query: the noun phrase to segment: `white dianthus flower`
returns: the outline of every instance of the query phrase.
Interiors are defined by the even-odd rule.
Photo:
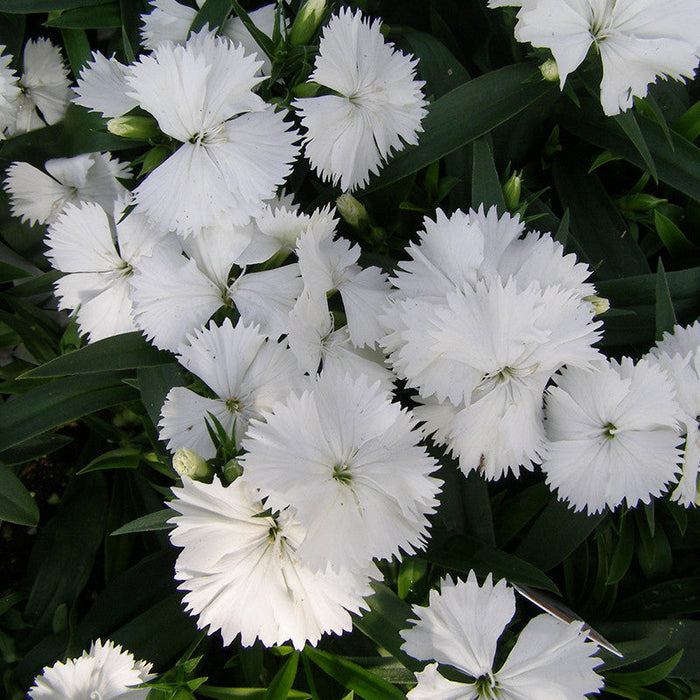
[[[276,402],[287,397],[288,393],[301,387],[304,379],[298,368],[294,355],[282,344],[268,339],[254,326],[247,326],[240,322],[234,327],[227,318],[221,327],[210,325],[189,337],[189,344],[181,347],[179,358],[180,363],[204,382],[217,398],[203,397],[184,387],[175,387],[170,390],[161,411],[160,437],[172,452],[181,447],[188,447],[205,459],[214,458],[215,450],[206,427],[209,412],[213,414],[228,434],[232,434],[235,425],[235,436],[238,445],[252,417],[258,418]]]
[[[413,606],[413,612],[418,618],[414,626],[400,633],[405,641],[401,649],[411,656],[421,661],[436,661],[417,674],[417,686],[406,695],[411,700],[492,700],[497,697],[509,700],[549,700],[553,699],[582,700],[601,689],[604,680],[592,670],[602,662],[595,656],[598,646],[587,640],[580,620],[567,624],[548,615],[540,615],[531,620],[522,631],[500,670],[493,669],[498,640],[515,612],[515,595],[503,579],[494,585],[490,574],[480,588],[472,570],[465,582],[454,583],[446,578],[441,583],[441,594],[432,589],[428,608]],[[471,678],[471,682],[450,681],[439,673],[438,664],[449,665]]]
[[[399,554],[400,548],[409,553],[425,544],[429,524],[427,516],[435,511],[440,481],[430,475],[438,466],[419,444],[420,438],[411,415],[391,400],[391,394],[380,388],[379,381],[370,386],[364,377],[356,378],[325,371],[302,396],[293,395],[263,414],[264,421],[252,421],[242,445],[247,452],[241,459],[247,480],[265,496],[269,507],[281,510],[291,505],[306,534],[298,549],[300,555],[315,569],[329,563],[336,568],[362,567],[374,557],[387,558]]]
[[[25,162],[13,162],[7,170],[3,189],[10,195],[10,206],[12,215],[19,217],[23,222],[49,224],[55,221],[67,203],[94,202],[109,212],[119,197],[127,196],[128,192],[116,178],[129,178],[130,172],[129,167],[108,154],[88,153],[69,158],[50,159],[44,163],[45,172]]]
[[[258,73],[261,63],[225,38],[202,30],[180,47],[168,42],[158,45],[151,55],[142,57],[129,68],[125,79],[129,86],[128,95],[138,101],[139,106],[154,116],[161,131],[182,144],[171,156],[151,172],[135,189],[136,206],[158,225],[186,236],[199,233],[204,227],[216,225],[223,221],[242,226],[262,209],[264,201],[272,198],[291,170],[291,164],[297,155],[296,134],[284,121],[285,112],[277,112],[252,90],[263,79]]]
[[[132,317],[129,282],[133,266],[141,256],[150,254],[154,246],[166,233],[153,230],[144,217],[134,212],[122,218],[129,202],[121,199],[109,214],[97,203],[68,204],[55,222],[49,226],[46,242],[48,247],[47,256],[54,268],[66,274],[56,282],[55,287],[60,309],[76,311],[76,318],[81,334],[87,334],[89,343],[114,335],[137,330]]]
[[[91,59],[82,68],[74,90],[76,94],[72,101],[92,111],[101,113],[106,118],[123,116],[138,104],[136,100],[126,94],[125,78],[128,72],[128,66],[121,63],[114,57],[108,59],[97,52],[93,52]]]
[[[662,340],[645,356],[650,362],[659,365],[667,374],[673,383],[677,400],[683,412],[683,416],[680,420],[681,432],[685,436],[686,442],[683,453],[683,474],[678,486],[670,497],[686,507],[699,505],[698,480],[700,465],[700,379],[700,320],[693,324],[686,327],[675,326],[672,333],[664,333]]]
[[[59,662],[43,669],[42,674],[36,677],[33,685],[28,692],[30,700],[92,700],[96,698],[103,700],[145,700],[151,688],[137,688],[141,684],[151,680],[156,676],[150,672],[152,664],[136,660],[132,654],[110,641],[103,643],[99,639],[79,657],[68,659],[65,663]]]
[[[666,374],[647,360],[640,360],[636,365],[629,357],[620,361],[598,361],[591,370],[568,368],[555,377],[556,385],[546,391],[545,404],[547,444],[544,449],[542,467],[548,486],[577,511],[587,508],[588,514],[615,508],[624,501],[628,507],[635,507],[639,502],[648,503],[663,492],[667,484],[675,479],[681,457],[677,447],[682,441],[678,431],[678,422],[682,415],[674,396],[673,386]]]
[[[385,42],[380,30],[380,20],[372,22],[358,11],[353,14],[349,8],[345,8],[332,18],[323,31],[311,80],[330,90],[332,94],[300,99],[293,102],[308,133],[304,136],[306,156],[320,176],[337,184],[344,190],[352,190],[367,183],[370,173],[378,173],[381,164],[388,159],[392,151],[402,150],[405,144],[417,144],[426,103],[422,92],[423,82],[415,79],[417,61]]]
[[[660,77],[682,80],[693,77],[700,57],[700,5],[694,0],[529,0],[525,2],[495,2],[491,1],[490,6],[521,5],[514,34],[519,41],[550,49],[556,61],[562,88],[568,75],[584,61],[591,47],[595,47],[602,61],[601,101],[605,114],[612,115],[631,108],[634,96],[645,97],[650,84]]]
[[[302,649],[305,643],[316,645],[322,635],[329,632],[339,634],[352,628],[350,613],[358,613],[365,605],[363,598],[372,594],[369,576],[378,577],[378,572],[371,565],[355,571],[311,570],[299,556],[298,548],[305,531],[286,510],[273,516],[242,476],[225,488],[216,478],[209,484],[186,479],[182,488],[172,489],[176,498],[166,504],[178,513],[170,522],[175,525],[169,536],[173,544],[182,548],[175,566],[175,578],[181,581],[179,588],[187,592],[184,598],[188,611],[198,616],[197,625],[200,629],[208,627],[210,634],[220,629],[225,645],[230,644],[239,634],[242,646],[250,646],[258,639],[266,646],[279,645],[289,641],[297,649]]]
[[[8,128],[12,126],[16,121],[17,109],[17,99],[20,95],[20,89],[18,85],[18,77],[14,70],[9,67],[13,59],[11,55],[2,53],[6,50],[5,45],[0,44],[0,140],[6,137]]]

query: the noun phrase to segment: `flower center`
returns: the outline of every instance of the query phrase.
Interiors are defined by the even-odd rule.
[[[238,414],[243,408],[243,403],[239,400],[234,397],[232,397],[227,400],[225,404],[228,410],[233,414]]]
[[[492,674],[489,674],[481,676],[475,680],[475,684],[478,696],[481,700],[497,700],[498,697],[497,684]]]
[[[613,24],[613,16],[616,3],[617,0],[608,0],[602,10],[598,10],[591,8],[591,15],[589,19],[589,31],[592,38],[596,43],[604,40],[608,37]]]
[[[353,476],[350,468],[345,462],[337,464],[333,467],[332,478],[339,482],[343,484],[348,485],[352,482]]]
[[[603,431],[604,436],[612,439],[620,431],[613,423],[609,422],[604,426]]]
[[[92,691],[89,696],[90,700],[102,700],[102,696],[100,692],[98,691]]]

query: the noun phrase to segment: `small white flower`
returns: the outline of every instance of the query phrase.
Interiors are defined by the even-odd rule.
[[[158,225],[186,236],[199,233],[204,227],[218,225],[225,221],[235,225],[244,225],[261,210],[264,201],[272,198],[291,170],[291,165],[297,154],[296,135],[284,121],[285,112],[277,112],[252,91],[263,78],[257,74],[260,64],[253,56],[247,56],[241,46],[202,30],[181,47],[168,42],[158,45],[152,55],[142,57],[129,68],[126,80],[130,89],[126,94],[138,101],[139,106],[154,116],[161,130],[182,144],[173,154],[146,177],[134,191],[137,207]]]
[[[628,507],[634,507],[640,502],[648,503],[663,492],[668,482],[675,480],[680,460],[678,424],[682,412],[675,400],[673,387],[666,374],[646,360],[641,360],[636,364],[629,358],[623,358],[621,363],[598,361],[591,370],[566,368],[555,378],[556,384],[546,392],[546,431],[548,442],[544,449],[542,469],[546,475],[547,484],[577,511],[587,508],[588,514],[615,508],[625,500]]]
[[[435,662],[417,675],[418,685],[406,696],[411,700],[492,700],[497,697],[506,700],[550,700],[554,699],[585,700],[586,696],[601,689],[604,681],[592,670],[602,662],[594,656],[598,646],[586,640],[581,622],[564,623],[548,615],[541,615],[531,620],[522,631],[503,665],[497,671],[493,669],[498,640],[515,612],[515,596],[503,579],[494,585],[490,574],[480,588],[472,570],[465,582],[454,583],[446,578],[441,583],[442,593],[431,590],[429,608],[413,607],[413,612],[418,618],[413,627],[400,633],[405,641],[401,649],[416,659]],[[450,665],[473,679],[470,683],[450,681],[438,673],[438,664]]]
[[[7,129],[13,125],[16,120],[17,112],[17,100],[20,95],[20,89],[17,83],[18,77],[13,69],[9,68],[13,58],[11,55],[2,53],[7,49],[5,45],[0,44],[0,140],[5,138],[7,134]]]
[[[123,200],[115,204],[111,215],[96,203],[68,204],[55,222],[49,226],[46,242],[48,247],[47,256],[53,267],[67,274],[56,282],[55,287],[61,310],[76,310],[76,318],[81,334],[87,334],[89,343],[114,335],[137,330],[132,318],[132,306],[129,294],[129,279],[132,269],[142,255],[149,255],[155,245],[166,233],[153,230],[144,217],[134,212],[122,219],[129,200]]]
[[[386,558],[421,547],[427,539],[428,515],[434,512],[441,482],[430,476],[437,466],[418,443],[420,438],[411,415],[391,400],[391,394],[381,389],[378,382],[370,387],[364,377],[356,379],[326,371],[321,374],[310,390],[275,405],[272,412],[263,413],[264,422],[252,420],[242,447],[248,451],[241,460],[248,481],[267,497],[267,506],[281,510],[291,505],[306,534],[298,549],[300,555],[314,568],[322,568],[328,563],[337,568],[363,567],[373,557]]]
[[[28,695],[31,700],[91,700],[95,698],[102,700],[145,700],[151,689],[137,687],[155,677],[150,671],[152,664],[136,660],[132,654],[110,641],[103,643],[99,639],[79,657],[68,659],[65,663],[59,662],[50,667],[45,667],[40,675],[35,678],[34,685],[28,690]]]
[[[665,371],[673,383],[677,399],[684,416],[680,419],[681,432],[687,440],[683,452],[683,474],[678,486],[670,497],[686,507],[698,505],[698,478],[700,467],[700,425],[698,421],[700,414],[700,320],[687,327],[675,326],[672,333],[664,332],[663,339],[644,357]]]
[[[239,634],[242,646],[250,646],[258,639],[267,647],[290,641],[296,649],[302,649],[305,643],[316,645],[322,635],[329,632],[339,634],[352,628],[350,613],[358,613],[365,605],[363,598],[372,593],[369,576],[379,576],[375,569],[364,566],[362,570],[335,572],[331,569],[312,571],[298,554],[298,547],[304,536],[304,530],[287,511],[272,515],[266,514],[267,509],[241,476],[226,488],[216,479],[210,484],[185,479],[182,488],[173,489],[176,498],[166,504],[179,514],[169,521],[176,526],[169,534],[173,545],[183,548],[177,559],[175,578],[182,581],[179,588],[188,592],[184,598],[188,611],[198,616],[197,626],[211,634],[220,629],[225,645],[230,644]]]
[[[560,0],[529,0],[521,5],[514,34],[519,41],[550,49],[556,61],[562,88],[568,75],[582,63],[593,44],[600,55],[602,64],[601,101],[604,112],[609,116],[631,108],[634,96],[645,97],[649,86],[659,77],[681,80],[693,77],[700,58],[700,6],[693,0]]]
[[[21,91],[16,100],[16,121],[8,130],[9,135],[24,133],[60,121],[65,115],[71,94],[69,86],[68,70],[65,65],[59,48],[53,45],[49,39],[39,38],[25,43],[23,55],[23,72],[18,83]]]
[[[54,222],[68,203],[94,202],[110,212],[117,199],[128,195],[128,191],[118,182],[117,178],[127,178],[131,175],[128,166],[107,154],[90,153],[68,158],[52,159],[44,163],[45,172],[25,162],[13,162],[7,170],[4,188],[10,197],[11,214],[18,217],[24,222],[48,224]]]
[[[228,434],[232,434],[235,425],[235,438],[239,445],[251,418],[258,418],[276,402],[285,398],[289,392],[301,387],[304,380],[293,355],[284,345],[268,339],[254,326],[247,326],[240,322],[234,327],[227,318],[220,328],[213,324],[189,337],[189,345],[182,346],[179,357],[181,364],[203,381],[217,398],[202,397],[183,387],[174,387],[168,394],[161,410],[160,437],[172,452],[181,447],[188,447],[206,459],[215,457],[215,450],[206,428],[207,413],[214,414]]]
[[[333,16],[323,32],[311,80],[329,89],[332,94],[300,99],[293,102],[308,133],[304,136],[306,156],[320,176],[345,190],[352,190],[367,183],[370,173],[378,173],[381,163],[388,159],[392,151],[402,150],[405,144],[417,144],[426,103],[422,92],[423,82],[415,79],[417,61],[397,50],[385,42],[381,33],[379,19],[372,22],[358,11],[353,14],[350,9],[344,8]]]

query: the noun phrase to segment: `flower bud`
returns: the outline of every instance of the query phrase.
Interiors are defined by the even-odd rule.
[[[107,128],[109,132],[115,135],[127,138],[139,140],[146,140],[157,136],[161,133],[156,120],[150,117],[140,116],[123,116],[110,119],[107,123]]]
[[[558,82],[560,78],[558,67],[554,59],[548,59],[538,67],[541,73],[544,80],[550,82]]]
[[[293,23],[290,34],[290,44],[293,46],[307,44],[320,24],[326,5],[325,0],[307,0],[300,9]]]
[[[610,309],[610,303],[608,299],[594,295],[589,295],[583,299],[593,305],[594,311],[595,316],[601,315]]]
[[[522,180],[521,173],[516,171],[512,173],[509,178],[503,186],[503,191],[506,207],[510,211],[514,211],[518,209],[520,202]]]
[[[223,475],[225,480],[229,483],[231,483],[243,473],[243,470],[239,463],[238,459],[234,457],[225,464],[223,468]]]
[[[362,203],[349,193],[344,193],[336,199],[336,206],[343,219],[351,226],[356,229],[368,223],[369,217],[366,209]]]
[[[211,471],[206,461],[198,454],[189,448],[185,447],[179,447],[176,451],[172,459],[172,466],[179,476],[194,479],[203,479],[211,475]]]

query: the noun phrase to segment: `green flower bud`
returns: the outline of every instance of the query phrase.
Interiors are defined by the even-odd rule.
[[[325,10],[326,4],[325,0],[307,0],[300,9],[293,23],[290,34],[290,44],[293,46],[307,44],[320,24],[322,16]]]
[[[211,470],[206,462],[202,457],[192,450],[186,447],[179,447],[176,451],[172,459],[172,465],[174,470],[182,477],[201,480],[211,476]]]
[[[228,483],[232,483],[236,479],[243,473],[243,468],[241,467],[237,458],[233,458],[224,465],[223,470],[223,474],[224,478]]]
[[[544,80],[550,82],[559,82],[560,78],[558,67],[554,59],[548,59],[538,67],[541,73]]]
[[[151,117],[139,116],[123,116],[111,119],[107,123],[107,128],[110,133],[127,138],[139,140],[147,140],[161,134],[157,121]]]
[[[368,212],[362,203],[349,193],[344,193],[336,199],[336,206],[343,219],[351,226],[356,229],[368,223],[369,219]]]
[[[591,295],[584,298],[584,300],[592,304],[594,308],[594,315],[598,316],[604,313],[610,309],[610,303],[608,299],[600,297],[596,295]]]
[[[522,180],[521,173],[516,171],[512,173],[509,178],[503,186],[503,191],[506,207],[510,211],[514,211],[518,209],[520,202]]]

